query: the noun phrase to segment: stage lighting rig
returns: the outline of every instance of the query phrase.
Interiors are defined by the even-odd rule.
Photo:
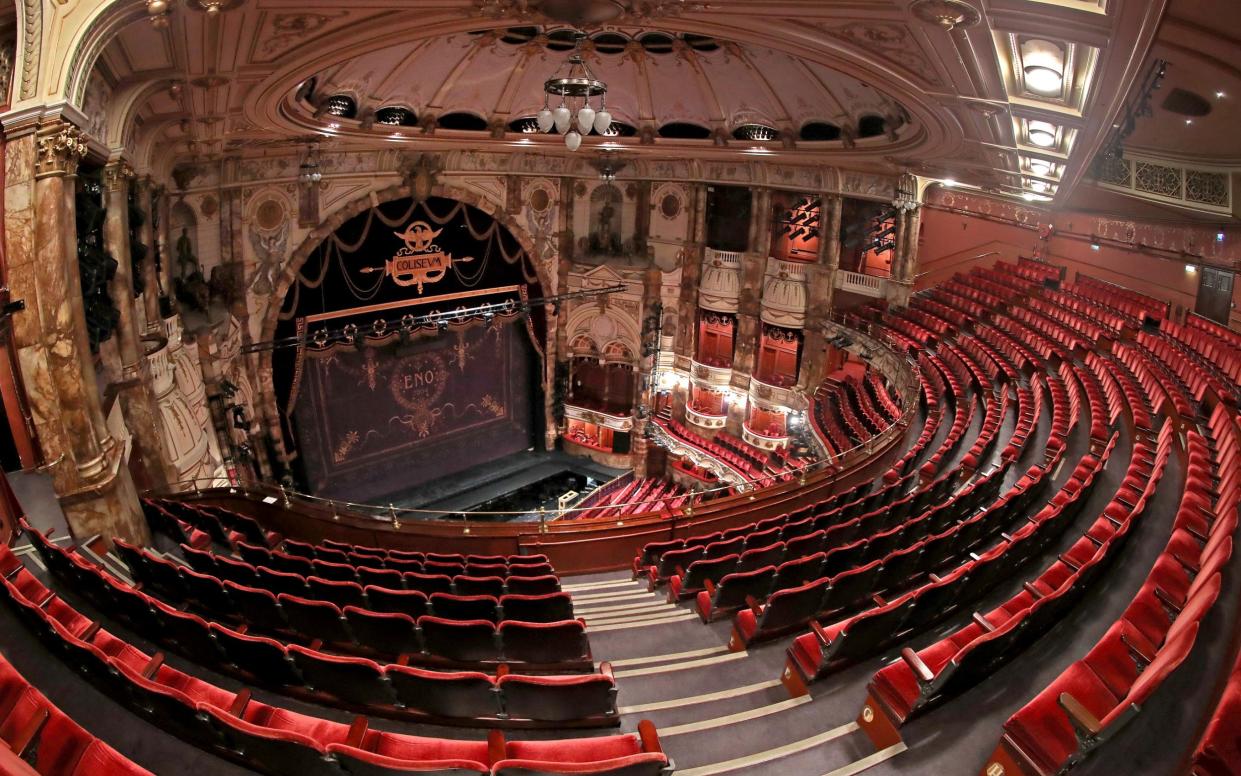
[[[550,307],[553,315],[558,314],[559,305],[568,301],[603,296],[625,291],[627,286],[620,284],[596,289],[589,289],[522,301],[512,299],[470,307],[462,307],[449,311],[438,311],[420,315],[406,314],[398,318],[387,320],[382,319],[368,325],[348,324],[339,329],[322,328],[300,334],[243,346],[241,353],[253,353],[310,345],[321,348],[340,343],[356,345],[368,335],[380,336],[399,326],[398,335],[407,337],[419,329],[435,329],[441,332],[447,331],[450,323],[474,320],[493,320],[496,315],[525,315],[537,307]]]

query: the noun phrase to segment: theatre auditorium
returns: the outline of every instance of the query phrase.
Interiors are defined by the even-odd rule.
[[[1241,124],[1241,9],[1228,0],[0,0],[0,776],[1241,776]]]

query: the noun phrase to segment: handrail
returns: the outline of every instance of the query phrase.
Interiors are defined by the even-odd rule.
[[[188,490],[202,492],[201,483],[208,483],[206,490],[221,488],[234,492],[240,487],[247,495],[254,494],[282,501],[286,508],[297,502],[325,507],[335,514],[344,510],[379,521],[389,522],[398,530],[403,523],[418,520],[419,516],[461,518],[450,522],[469,532],[473,526],[488,524],[492,521],[472,521],[464,515],[482,517],[523,516],[538,510],[463,512],[459,510],[440,510],[367,504],[317,496],[263,483],[232,481],[217,477],[184,479],[169,484],[169,491],[146,491],[144,495],[171,495]],[[837,455],[791,467],[780,475],[785,478],[794,477],[803,483],[810,474],[839,471],[871,455],[876,448],[884,446],[910,426],[918,406],[919,381],[915,377],[916,364],[907,354],[901,355],[868,333],[833,322],[873,355],[885,351],[891,358],[890,363],[878,358],[875,365],[894,386],[902,404],[902,415],[877,434]],[[691,494],[687,513],[700,503],[718,495],[754,491],[777,484],[777,477],[761,474],[753,478],[742,476],[740,483],[726,483]],[[594,507],[569,507],[556,510],[552,519],[550,514],[545,530],[555,530],[551,522]],[[565,521],[563,525],[579,528],[595,521],[614,522],[614,518],[589,518]],[[650,512],[626,516],[630,520],[646,516],[657,517],[668,513]],[[639,507],[645,502],[629,502],[610,506],[625,508]],[[886,374],[892,363],[904,367],[896,374]],[[445,520],[428,521],[442,526]]]

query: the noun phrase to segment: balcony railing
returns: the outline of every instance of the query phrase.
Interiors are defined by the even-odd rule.
[[[837,272],[835,286],[839,290],[880,299],[883,295],[883,286],[884,278],[876,276],[842,270]]]
[[[788,435],[780,436],[771,436],[766,434],[762,434],[751,429],[748,423],[743,423],[742,428],[742,437],[744,441],[751,445],[764,450],[773,451],[781,447],[787,446],[789,439]]]

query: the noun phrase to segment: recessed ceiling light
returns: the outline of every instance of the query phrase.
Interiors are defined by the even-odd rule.
[[[1217,99],[1222,99],[1226,96],[1225,92],[1221,91],[1216,91],[1215,95]]]
[[[1039,175],[1048,176],[1052,174],[1053,166],[1050,162],[1042,159],[1031,159],[1029,162],[1029,166],[1031,171]]]
[[[1193,124],[1193,120],[1189,118],[1185,119],[1185,125],[1191,125]]]
[[[1028,122],[1028,135],[1031,142],[1035,145],[1044,148],[1050,148],[1056,145],[1056,136],[1057,128],[1048,122],[1035,120]]]
[[[1041,39],[1029,39],[1021,44],[1022,63],[1026,86],[1029,91],[1045,96],[1061,96],[1063,89],[1064,52],[1061,47],[1053,42]]]

